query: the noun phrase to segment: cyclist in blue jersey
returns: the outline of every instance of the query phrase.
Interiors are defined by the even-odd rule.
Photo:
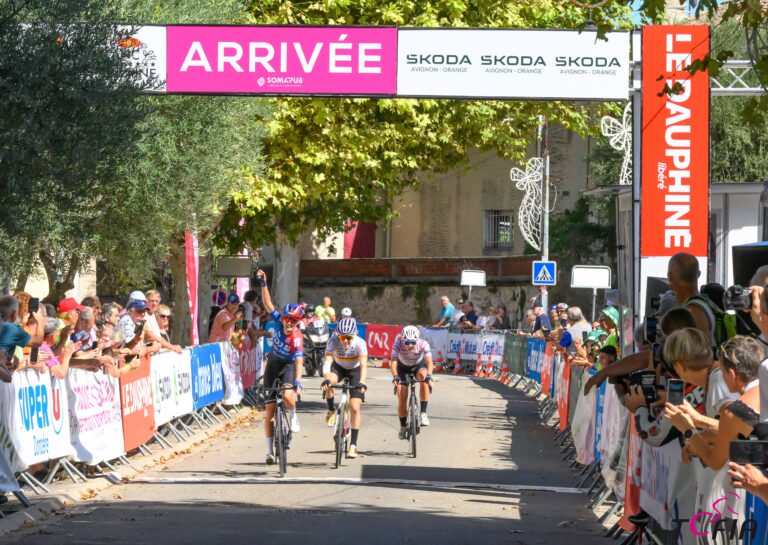
[[[396,339],[393,346],[390,360],[393,380],[397,390],[398,402],[398,416],[400,423],[399,439],[406,439],[407,403],[408,390],[402,383],[406,382],[408,375],[423,381],[420,385],[420,426],[429,426],[427,411],[429,396],[429,386],[432,381],[433,363],[430,346],[426,340],[420,338],[420,330],[415,326],[410,325],[404,327],[401,336]]]
[[[294,304],[288,304],[284,307],[282,315],[275,309],[267,285],[267,278],[265,272],[260,270],[256,273],[260,283],[264,307],[276,324],[272,339],[272,351],[268,357],[264,377],[264,388],[273,388],[277,379],[286,384],[293,384],[296,389],[300,389],[303,370],[303,336],[298,326],[303,316],[301,306]],[[273,439],[276,392],[272,391],[267,395],[265,423],[266,453],[266,461],[267,465],[275,463]],[[290,415],[291,429],[292,433],[299,433],[300,427],[296,411],[295,390],[285,390],[283,394],[283,402]]]

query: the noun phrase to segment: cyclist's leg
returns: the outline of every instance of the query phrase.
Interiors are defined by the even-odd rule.
[[[280,380],[285,384],[294,385],[296,373],[295,363],[291,362],[292,363],[284,363],[279,372]],[[294,411],[296,405],[295,390],[285,390],[282,392],[283,398],[284,406],[287,411]]]
[[[397,373],[401,380],[401,384],[397,386],[398,408],[398,416],[401,420],[401,425],[405,417],[406,419],[407,411],[407,405],[408,389],[405,383],[410,375],[410,368],[398,362],[397,367]]]
[[[365,394],[356,389],[350,390],[351,441],[351,445],[356,446],[361,424],[361,407],[364,400]],[[361,370],[358,366],[356,369],[348,370],[346,374],[349,378],[351,387],[360,385]]]
[[[338,368],[339,366],[334,362],[331,367],[330,372],[326,375],[326,379],[329,380],[330,384],[334,385],[338,383],[340,379],[340,373]],[[332,388],[328,388],[326,392],[326,400],[328,404],[328,409],[331,411],[335,409],[333,404],[335,393]]]
[[[427,416],[427,412],[429,397],[429,384],[423,381],[420,385],[420,420],[422,426],[429,426],[429,420]],[[419,380],[425,380],[428,373],[428,370],[424,364],[421,364],[418,369],[416,375]]]
[[[266,409],[266,413],[264,422],[264,426],[267,449],[267,454],[273,454],[273,421],[275,412],[276,392],[271,390],[265,395]],[[276,358],[270,356],[267,362],[263,382],[265,388],[274,388],[276,384],[275,382],[278,377],[278,370],[279,363]]]

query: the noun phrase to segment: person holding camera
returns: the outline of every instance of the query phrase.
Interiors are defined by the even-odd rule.
[[[738,489],[744,489],[761,499],[764,503],[768,504],[768,476],[761,469],[750,464],[742,465],[730,461],[728,475],[731,479],[732,487]]]
[[[762,358],[759,344],[755,339],[744,336],[735,336],[719,348],[719,358],[720,372],[729,392],[740,395],[737,400],[721,406],[719,421],[710,433],[695,433],[698,427],[698,413],[694,414],[686,407],[666,404],[665,413],[675,426],[688,440],[684,453],[685,457],[697,456],[713,470],[720,470],[728,462],[730,442],[739,439],[746,439],[759,421],[760,403],[757,374]]]
[[[215,342],[228,341],[232,338],[237,321],[245,318],[245,309],[240,303],[240,299],[237,294],[231,293],[228,297],[225,305],[214,319],[209,337],[207,341],[211,343]]]

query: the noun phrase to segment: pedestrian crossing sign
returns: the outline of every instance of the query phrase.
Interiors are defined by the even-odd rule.
[[[532,269],[532,284],[535,286],[552,286],[556,285],[557,271],[557,266],[555,261],[534,261]]]

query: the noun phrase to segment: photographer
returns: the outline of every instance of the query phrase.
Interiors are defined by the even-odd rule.
[[[228,297],[225,305],[214,319],[208,341],[211,343],[215,342],[228,341],[232,338],[237,321],[245,318],[245,310],[240,303],[240,297],[236,294],[232,292]]]
[[[662,364],[661,347],[661,342],[664,336],[681,329],[695,327],[695,320],[691,313],[684,308],[676,308],[669,311],[661,317],[659,324],[662,336],[657,344],[655,337],[650,344],[654,345],[650,349],[626,356],[609,368],[600,369],[597,374],[592,377],[585,383],[584,390],[585,396],[594,387],[598,387],[608,378],[613,383],[620,377],[627,376],[635,372],[648,369],[655,370],[658,364]],[[667,369],[672,370],[671,364]],[[655,328],[653,334],[657,334]]]
[[[729,392],[741,395],[738,399],[720,408],[720,418],[716,427],[709,434],[695,433],[698,423],[688,410],[668,403],[665,408],[665,413],[675,426],[688,440],[684,454],[697,456],[713,470],[720,470],[728,462],[730,442],[739,439],[746,439],[752,432],[753,428],[759,421],[760,404],[757,375],[761,360],[759,343],[755,339],[744,336],[736,336],[722,345],[719,351],[719,361],[722,377]],[[687,377],[690,372],[686,368],[683,372]]]

